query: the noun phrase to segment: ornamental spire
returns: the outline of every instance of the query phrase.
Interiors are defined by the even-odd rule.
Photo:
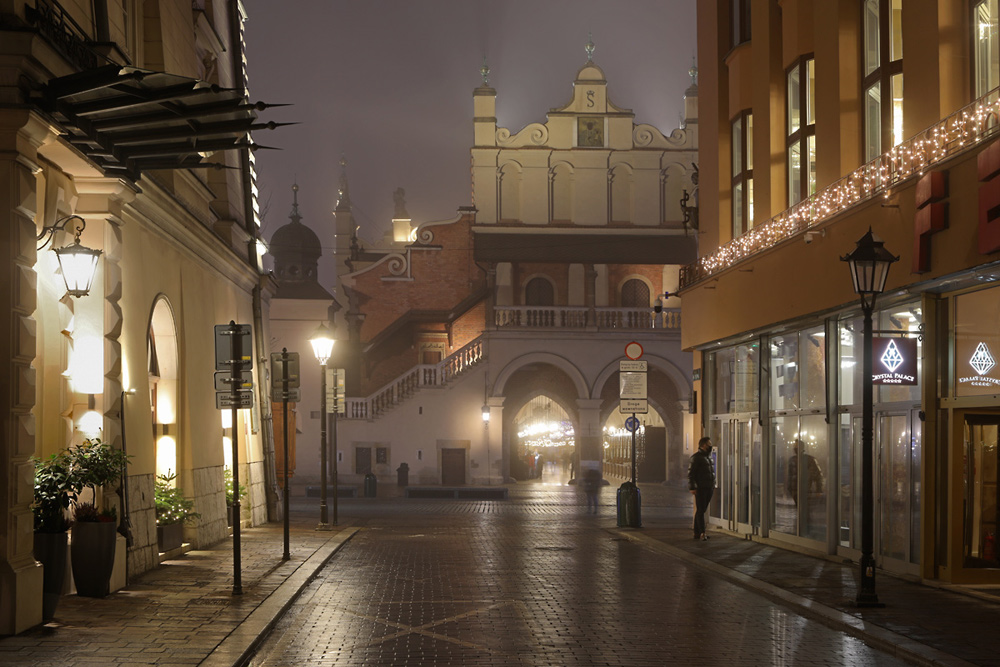
[[[299,190],[299,186],[295,182],[292,187],[293,193],[293,202],[292,211],[290,215],[290,220],[294,223],[300,223],[302,218],[301,217],[298,209],[297,194]]]
[[[338,193],[339,197],[337,205],[338,210],[350,208],[351,204],[350,199],[347,172],[347,161],[343,153],[340,162],[341,168],[340,185]]]
[[[595,50],[595,46],[592,39],[592,32],[588,32],[588,42],[585,47],[585,50],[587,54],[587,58],[588,62],[592,62],[593,58],[593,54]]]
[[[488,87],[488,77],[491,71],[488,66],[486,57],[484,54],[483,59],[483,64],[480,70],[481,75],[483,80],[484,87]]]

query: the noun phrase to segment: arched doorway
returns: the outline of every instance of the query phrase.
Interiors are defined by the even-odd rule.
[[[152,424],[154,436],[156,475],[176,474],[178,470],[177,444],[178,386],[178,353],[176,328],[172,310],[166,298],[162,296],[157,298],[154,304],[147,333],[147,364]]]
[[[516,438],[511,455],[511,476],[519,480],[530,480],[549,485],[564,485],[569,483],[573,472],[576,449],[575,429],[569,413],[553,398],[545,394],[536,396],[523,405],[514,417],[513,421]]]

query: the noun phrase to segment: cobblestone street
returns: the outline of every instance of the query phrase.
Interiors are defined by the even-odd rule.
[[[801,616],[761,596],[673,558],[664,557],[614,532],[614,486],[603,489],[601,515],[588,515],[573,487],[521,487],[508,502],[470,502],[382,500],[366,505],[350,503],[347,509],[364,529],[339,551],[280,621],[251,663],[259,667],[284,665],[437,664],[472,665],[628,665],[693,664],[788,665],[903,664],[856,639]],[[687,513],[687,507],[650,507],[650,515]]]

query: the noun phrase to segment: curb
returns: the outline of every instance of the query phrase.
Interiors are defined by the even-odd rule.
[[[340,548],[361,529],[356,527],[342,530],[332,537],[309,557],[209,654],[199,665],[203,667],[241,667],[247,663],[271,629],[296,599],[305,587]]]
[[[717,575],[733,583],[757,593],[802,615],[822,623],[831,628],[862,640],[865,644],[913,664],[935,667],[974,667],[974,664],[905,636],[867,622],[862,618],[838,610],[698,556],[679,548],[637,532],[608,528],[607,530],[646,547]]]

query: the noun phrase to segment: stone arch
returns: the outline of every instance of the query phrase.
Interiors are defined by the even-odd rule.
[[[661,181],[662,185],[661,198],[661,223],[682,223],[684,218],[680,203],[684,189],[688,189],[690,194],[692,187],[688,167],[678,162],[671,162],[664,164],[661,169]]]
[[[612,167],[609,173],[610,200],[610,222],[632,222],[634,214],[633,195],[634,188],[633,177],[633,168],[628,163],[618,163]]]
[[[533,352],[514,358],[499,372],[489,395],[496,397],[501,397],[505,395],[508,383],[513,375],[519,370],[532,364],[545,364],[550,365],[560,370],[570,379],[576,390],[578,398],[586,398],[590,393],[590,389],[583,373],[574,364],[564,357],[546,352]]]
[[[177,436],[179,432],[178,426],[180,389],[179,382],[180,355],[176,322],[173,309],[167,297],[159,293],[153,300],[147,330],[147,368],[152,427],[154,435],[154,453],[156,465],[156,474],[177,473],[179,468]]]
[[[555,222],[569,222],[573,220],[573,193],[575,172],[573,166],[567,162],[561,161],[553,164],[550,170],[550,221]]]
[[[507,221],[519,221],[521,217],[521,183],[523,170],[521,165],[515,161],[510,161],[501,165],[498,170],[499,210],[498,220]]]

